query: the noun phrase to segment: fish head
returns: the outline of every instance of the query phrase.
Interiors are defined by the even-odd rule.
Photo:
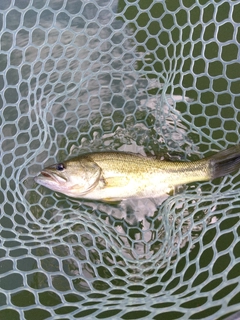
[[[86,158],[78,159],[70,160],[50,166],[42,170],[40,174],[36,178],[35,176],[35,181],[39,184],[44,186],[54,191],[56,191],[71,197],[75,197],[80,198],[96,187],[99,182],[101,175],[101,169],[95,162],[90,159]]]

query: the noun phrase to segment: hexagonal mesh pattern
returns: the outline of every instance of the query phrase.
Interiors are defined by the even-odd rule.
[[[37,185],[32,179],[43,167],[77,153],[94,150],[121,150],[158,155],[167,154],[172,159],[192,160],[207,156],[217,151],[238,143],[240,92],[239,36],[240,6],[237,1],[199,1],[175,0],[167,1],[97,0],[93,1],[67,0],[32,1],[14,0],[0,2],[1,40],[0,66],[1,108],[1,176],[0,319],[76,319],[81,318],[160,319],[221,319],[239,309],[240,289],[239,281],[240,263],[239,179],[237,173],[208,183],[194,183],[182,188],[159,204],[150,199],[113,205],[69,199]]]

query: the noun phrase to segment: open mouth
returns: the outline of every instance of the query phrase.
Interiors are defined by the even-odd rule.
[[[41,174],[41,176],[47,179],[48,180],[58,182],[58,181],[54,176],[54,175],[49,173],[45,171],[42,171]]]
[[[58,175],[56,175],[52,173],[48,173],[48,172],[44,170],[44,171],[41,172],[41,176],[48,179],[49,180],[57,182],[55,183],[66,182],[66,179],[62,177],[61,177]]]
[[[52,179],[53,177],[49,174],[44,171],[42,171],[41,174],[42,176]]]

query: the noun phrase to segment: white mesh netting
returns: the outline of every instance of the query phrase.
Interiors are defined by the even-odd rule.
[[[123,150],[158,155],[167,154],[172,159],[192,160],[207,156],[239,142],[240,68],[239,60],[240,54],[240,5],[237,1],[175,0],[168,1],[80,0],[10,0],[0,2],[1,51],[0,56],[1,157],[0,306],[0,319],[76,319],[80,318],[161,319],[223,319],[239,310],[240,292],[240,261],[239,180],[238,173],[207,183],[196,183],[183,187],[160,204],[150,199],[113,205],[69,199],[37,185],[32,178],[45,166],[66,158],[71,154],[94,150]]]

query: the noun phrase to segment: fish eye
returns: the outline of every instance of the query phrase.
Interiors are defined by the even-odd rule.
[[[56,169],[59,171],[63,171],[65,169],[65,165],[62,163],[60,163],[56,165]]]

